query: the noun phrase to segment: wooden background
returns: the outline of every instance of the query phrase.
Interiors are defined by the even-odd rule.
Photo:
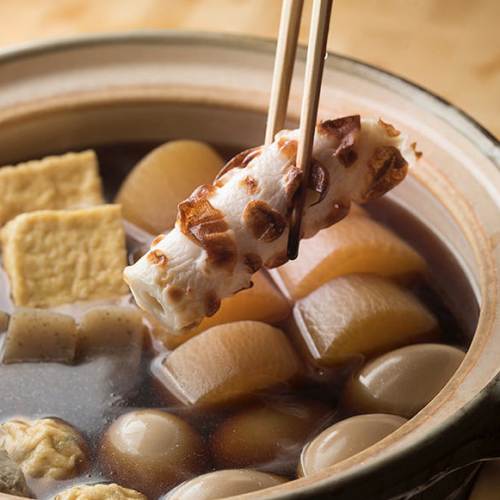
[[[373,64],[405,77],[433,91],[469,113],[496,136],[500,138],[500,0],[334,0],[333,18],[328,46],[330,50]],[[281,4],[279,0],[0,0],[0,49],[30,41],[78,34],[137,29],[181,29],[215,31],[276,38],[278,29]],[[307,40],[311,2],[307,0],[300,38],[304,44]]]

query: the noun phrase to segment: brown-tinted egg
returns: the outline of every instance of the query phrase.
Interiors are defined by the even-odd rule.
[[[167,495],[163,500],[215,500],[251,492],[281,484],[286,481],[285,479],[274,475],[252,470],[236,469],[231,470],[221,470],[203,475],[189,481],[181,485]]]
[[[404,424],[407,420],[401,417],[387,414],[371,414],[355,416],[339,422],[328,428],[307,444],[302,451],[298,471],[299,476],[307,476],[344,460],[367,448],[386,437]]]
[[[458,368],[465,356],[464,352],[454,347],[436,344],[421,344],[409,346],[392,351],[372,360],[365,365],[361,369],[348,384],[345,392],[344,399],[346,406],[355,411],[363,413],[381,412],[394,414],[410,418],[430,402],[446,384]]]
[[[206,452],[204,443],[196,430],[179,418],[168,413],[156,410],[143,410],[128,413],[117,419],[108,429],[101,444],[100,457],[103,468],[118,482],[123,486],[135,489],[153,498],[163,494],[171,488],[197,474],[203,472],[206,466]]]
[[[299,455],[304,444],[313,434],[324,428],[324,424],[332,421],[333,411],[322,404],[305,401],[296,400],[272,405],[258,404],[243,410],[225,420],[220,427],[216,429],[211,438],[210,445],[214,459],[220,468],[241,468],[250,467],[268,470],[284,474],[296,470]]]

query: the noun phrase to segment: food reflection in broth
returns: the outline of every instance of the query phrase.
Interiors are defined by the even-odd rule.
[[[395,332],[399,339],[377,343],[377,338],[370,337],[371,348],[361,354],[355,339],[341,335],[369,336],[370,321],[391,325],[398,319],[387,305],[368,314],[369,321],[360,329],[356,324],[356,298],[351,297],[344,305],[336,295],[334,306],[353,315],[335,344],[335,352],[346,356],[318,356],[320,343],[328,351],[331,341],[318,331],[328,331],[328,321],[339,329],[338,317],[309,291],[295,304],[283,286],[294,274],[274,274],[278,287],[269,275],[261,271],[253,290],[242,293],[232,307],[230,297],[219,318],[215,314],[206,328],[200,327],[193,335],[174,339],[149,316],[138,311],[128,296],[114,297],[89,304],[62,305],[51,308],[76,320],[75,356],[65,362],[38,359],[31,362],[5,359],[7,333],[0,333],[0,344],[4,358],[0,366],[0,393],[5,404],[0,405],[0,424],[16,419],[29,422],[49,417],[66,422],[80,434],[89,456],[80,474],[69,480],[37,478],[24,469],[32,497],[49,498],[75,484],[112,483],[137,491],[155,500],[183,481],[215,470],[250,469],[272,474],[269,486],[307,474],[312,448],[300,459],[302,448],[315,437],[355,429],[355,425],[338,425],[355,414],[381,411],[369,404],[354,404],[349,392],[368,362],[408,343],[417,351],[421,342],[446,343],[462,351],[466,350],[478,312],[460,268],[437,238],[396,204],[381,200],[368,206],[368,212],[358,211],[342,223],[349,227],[349,220],[364,218],[378,231],[390,231],[395,226],[410,246],[418,250],[428,264],[424,272],[421,257],[409,261],[417,263],[415,269],[403,276],[368,278],[378,301],[383,290],[410,295],[425,318],[420,332]],[[122,144],[97,148],[106,199],[111,203],[128,171],[156,145],[148,144]],[[461,306],[469,311],[467,322],[453,312],[457,309],[442,291],[449,276],[459,281],[463,296]],[[280,372],[258,370],[258,360],[281,351],[290,357]],[[13,314],[7,277],[0,268],[0,311]],[[303,264],[313,277],[326,274],[321,270],[333,252],[317,240],[324,256],[319,262]],[[139,231],[127,239],[130,258],[144,251],[144,241],[137,241]],[[173,157],[161,160],[189,175],[189,166],[178,166],[179,147],[170,147]],[[304,303],[317,328],[296,320]],[[134,205],[148,191],[144,185],[137,195],[121,196],[122,202]],[[361,261],[361,268],[346,266],[340,275],[353,272],[378,273]],[[395,429],[409,416],[406,410],[398,414],[398,405],[393,405]],[[227,159],[235,152],[219,146],[219,155]],[[128,490],[119,489],[124,498],[143,498]],[[170,191],[175,193],[175,177],[166,176]],[[6,331],[5,316],[0,312],[0,331]],[[266,298],[266,307],[259,305],[259,288]],[[379,438],[367,437],[365,447],[386,435],[382,432]],[[358,436],[346,434],[347,441],[364,441]],[[172,444],[180,455],[168,455]],[[193,171],[193,189],[200,183]],[[377,396],[363,394],[363,403]],[[182,498],[180,487],[171,498]],[[336,286],[333,275],[326,286]],[[217,365],[217,358],[224,359],[224,366]],[[346,450],[340,450],[339,457],[347,457]],[[178,397],[190,393],[197,397]],[[170,200],[173,206],[182,200]],[[300,266],[300,257],[292,266]],[[402,243],[401,236],[391,236]],[[302,289],[300,282],[293,290]]]

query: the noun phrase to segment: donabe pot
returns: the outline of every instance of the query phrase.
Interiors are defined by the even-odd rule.
[[[405,182],[389,195],[435,233],[460,263],[480,311],[478,320],[465,318],[474,334],[468,354],[454,377],[432,402],[404,426],[384,440],[348,460],[312,476],[243,497],[276,499],[333,498],[340,500],[425,498],[452,499],[480,460],[500,456],[500,379],[500,325],[498,315],[500,245],[500,144],[471,119],[446,102],[420,88],[387,73],[352,60],[329,54],[326,62],[319,117],[328,118],[356,113],[366,117],[382,118],[408,134],[424,154]],[[251,147],[263,141],[275,47],[271,42],[229,36],[172,32],[137,32],[39,43],[0,53],[0,165],[53,153],[118,142],[192,138],[233,147]],[[299,112],[306,51],[299,50],[289,105],[290,125],[294,125]],[[451,274],[443,286],[453,298],[459,285]]]

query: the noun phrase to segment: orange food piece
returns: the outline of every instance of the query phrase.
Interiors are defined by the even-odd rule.
[[[369,217],[361,214],[357,210],[338,223],[320,232],[312,238],[301,241],[299,257],[294,261],[290,261],[276,270],[284,286],[293,300],[302,298],[332,279],[346,274],[366,272],[388,277],[393,277],[421,272],[427,267],[424,259],[412,248],[398,236]]]
[[[260,271],[252,277],[254,286],[224,299],[219,310],[214,316],[204,319],[200,325],[187,335],[174,335],[156,321],[151,320],[153,327],[153,335],[163,343],[168,349],[173,349],[184,343],[191,338],[212,327],[223,324],[246,320],[259,321],[270,324],[275,324],[287,317],[291,307],[290,302],[285,298],[278,288],[268,277],[264,272]]]
[[[212,434],[210,438],[210,445],[215,462],[219,468],[253,468],[258,469],[264,467],[272,470],[276,473],[289,474],[294,471],[303,445],[322,428],[324,423],[330,421],[334,414],[334,410],[316,402],[297,399],[279,401],[269,404],[258,403],[242,410],[226,419]]]
[[[294,326],[315,362],[324,365],[334,365],[345,361],[357,355],[369,356],[378,353],[382,353],[433,332],[438,328],[437,320],[416,297],[409,292],[388,279],[368,274],[354,274],[333,279],[305,298],[298,301],[293,309]]]
[[[177,205],[191,194],[195,188],[202,184],[211,184],[225,162],[212,148],[205,143],[191,140],[178,140],[169,142],[155,149],[136,165],[125,179],[116,198],[116,202],[122,205],[124,218],[129,221],[152,234],[157,234],[170,229],[174,226],[177,214]]]
[[[191,339],[166,356],[156,375],[163,384],[181,401],[186,404],[204,403],[209,404],[223,403],[235,397],[245,395],[289,379],[300,369],[300,363],[298,357],[284,333],[280,330],[264,323],[252,321],[242,321],[214,327]]]

